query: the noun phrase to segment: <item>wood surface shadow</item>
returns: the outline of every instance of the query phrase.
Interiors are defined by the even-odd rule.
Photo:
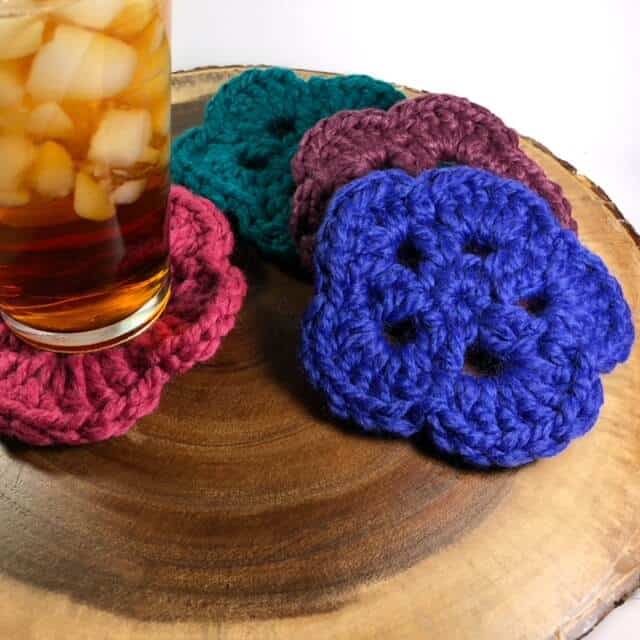
[[[402,571],[447,545],[488,516],[510,489],[506,478],[450,464],[422,438],[413,439],[410,446],[389,434],[369,433],[331,416],[321,395],[310,386],[298,359],[301,319],[314,291],[308,281],[280,265],[264,262],[253,247],[238,241],[232,260],[248,277],[249,293],[238,329],[226,339],[223,358],[228,364],[218,370],[213,362],[172,385],[166,403],[190,402],[192,386],[237,375],[246,383],[246,397],[255,397],[276,385],[279,410],[242,425],[241,429],[268,429],[285,415],[309,429],[285,435],[271,454],[274,440],[264,439],[258,449],[246,448],[235,466],[239,484],[220,483],[232,471],[230,457],[240,455],[207,438],[207,413],[191,430],[191,446],[175,451],[175,435],[180,433],[180,414],[163,407],[128,437],[77,449],[66,447],[40,449],[13,442],[4,442],[5,474],[0,473],[0,495],[28,495],[14,513],[9,502],[7,522],[17,521],[29,536],[8,538],[0,549],[0,568],[6,575],[42,589],[62,593],[79,603],[139,620],[161,622],[287,618],[333,611],[358,598],[359,587]],[[327,477],[313,468],[322,460],[300,467],[296,447],[308,448],[330,448]],[[273,455],[262,473],[250,456]],[[236,406],[225,393],[230,420],[239,420]],[[294,468],[273,485],[277,468]],[[270,484],[276,499],[261,498]],[[317,485],[310,499],[304,488]],[[340,478],[337,495],[333,476]],[[44,502],[39,495],[56,496]]]

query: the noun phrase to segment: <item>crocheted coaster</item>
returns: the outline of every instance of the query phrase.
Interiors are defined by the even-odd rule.
[[[304,133],[319,120],[340,110],[373,107],[387,108],[405,97],[390,85],[365,76],[348,76],[328,79],[315,77],[306,82],[287,69],[248,70],[223,86],[207,107],[204,125],[190,130],[177,139],[173,148],[172,170],[174,180],[209,198],[237,220],[239,233],[255,243],[265,254],[288,261],[297,258],[290,232],[291,200],[295,187],[291,174],[290,162]]]
[[[124,434],[141,418],[157,408],[164,385],[175,375],[186,371],[215,354],[223,337],[232,330],[246,292],[244,275],[228,261],[235,242],[227,220],[212,204],[181,187],[173,187],[170,198],[170,232],[173,278],[173,296],[163,316],[144,334],[123,346],[92,354],[68,356],[35,350],[18,339],[0,322],[0,433],[36,445],[65,444],[76,445],[99,441]]]
[[[562,225],[575,230],[577,225],[571,216],[571,208],[559,185],[547,178],[542,168],[519,148],[517,133],[486,109],[463,98],[436,94],[405,101],[392,107],[388,112],[374,109],[340,113],[318,123],[304,136],[292,166],[297,188],[294,198],[292,221],[292,232],[304,265],[311,268],[315,234],[323,218],[328,202],[338,188],[374,170],[390,168],[402,169],[414,176],[424,170],[451,163],[482,168],[507,178],[520,180],[548,200]]]
[[[316,294],[303,322],[301,359],[313,385],[325,394],[332,412],[369,430],[383,430],[406,437],[425,429],[439,449],[479,466],[514,466],[557,453],[594,424],[604,397],[599,376],[627,358],[633,341],[631,314],[620,287],[600,259],[580,244],[575,234],[559,226],[546,201],[521,184],[480,170],[458,168],[427,171],[415,179],[400,171],[375,172],[344,187],[334,198],[318,235],[315,275]]]

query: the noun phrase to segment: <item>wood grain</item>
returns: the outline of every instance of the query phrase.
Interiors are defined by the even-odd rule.
[[[362,436],[330,420],[319,397],[307,385],[296,361],[299,321],[312,292],[309,283],[260,260],[252,249],[239,245],[235,259],[249,274],[250,295],[237,327],[215,360],[178,379],[167,389],[159,411],[120,440],[78,449],[37,450],[7,443],[0,448],[0,637],[38,640],[133,639],[408,638],[513,640],[581,637],[640,581],[640,412],[636,398],[640,385],[640,354],[637,347],[630,360],[605,379],[606,402],[596,428],[560,456],[514,471],[483,473],[457,467],[439,458],[427,445]],[[622,284],[637,321],[640,316],[640,251],[637,237],[603,192],[532,140],[524,138],[523,147],[562,185],[573,205],[583,241],[603,257]],[[199,122],[205,101],[223,82],[242,70],[236,67],[181,73],[174,77],[175,133]]]

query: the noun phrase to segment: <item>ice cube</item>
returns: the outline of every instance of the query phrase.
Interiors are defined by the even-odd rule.
[[[7,191],[11,191],[18,190],[23,177],[26,172],[34,161],[36,150],[32,142],[26,136],[10,134],[0,136],[0,190]]]
[[[79,158],[86,157],[91,139],[97,129],[105,111],[105,105],[103,101],[88,101],[67,100],[58,103],[71,120],[74,128],[71,137],[66,141],[68,146],[72,151],[72,155]]]
[[[160,18],[156,17],[151,23],[140,35],[134,42],[134,46],[139,50],[151,53],[155,52],[161,45],[164,39],[166,30],[165,24]]]
[[[112,201],[117,205],[122,205],[131,204],[137,201],[145,190],[146,184],[146,180],[144,179],[138,180],[128,181],[122,184],[114,190],[111,196]]]
[[[155,11],[155,0],[125,0],[125,5],[110,26],[110,32],[116,36],[122,38],[127,39],[135,36],[145,29],[153,19]]]
[[[31,113],[28,124],[28,132],[37,137],[43,139],[65,139],[70,137],[74,131],[73,123],[71,119],[58,103],[54,102],[47,102],[36,107]]]
[[[6,17],[0,19],[0,60],[8,60],[20,58],[27,56],[35,52],[41,46],[44,27],[44,21],[31,16],[23,17]]]
[[[104,116],[98,128],[91,141],[88,157],[91,161],[111,167],[129,167],[140,161],[143,157],[151,139],[152,132],[151,125],[151,117],[148,111],[141,109],[110,109]]]
[[[53,12],[58,16],[70,21],[77,25],[94,29],[101,30],[109,26],[122,9],[126,0],[77,0],[69,5],[70,6],[59,9]]]
[[[77,215],[84,219],[95,221],[104,221],[108,220],[114,216],[116,212],[115,204],[111,200],[107,191],[97,182],[85,173],[79,172],[76,177],[74,200],[74,209]]]
[[[18,189],[16,190],[0,190],[0,207],[16,207],[23,206],[29,203],[30,199],[30,193],[24,189]]]
[[[152,147],[148,146],[145,150],[143,154],[140,159],[140,162],[153,165],[157,162],[160,154],[159,150]]]
[[[160,100],[170,100],[170,53],[168,44],[165,39],[161,46],[151,53],[138,49],[140,59],[130,86],[119,98],[135,106],[145,106]]]
[[[24,90],[21,77],[19,64],[10,62],[0,62],[0,108],[12,107],[21,103],[24,95]],[[0,19],[0,26],[2,23],[2,19]]]
[[[64,99],[95,100],[113,96],[121,92],[131,83],[137,68],[138,56],[134,48],[121,41],[114,38],[69,25],[60,25],[55,31],[53,40],[44,45],[38,52],[33,62],[26,89],[36,100],[60,102]]]
[[[170,129],[170,121],[171,117],[169,99],[162,99],[151,109],[153,132],[163,137],[169,135]]]
[[[96,164],[88,162],[84,162],[82,166],[82,170],[91,175],[95,178],[100,182],[111,178],[111,171],[108,166],[101,164]]]
[[[40,195],[52,198],[63,198],[71,193],[74,183],[74,170],[72,157],[65,148],[56,142],[48,141],[39,148],[35,162],[30,172],[31,184]]]

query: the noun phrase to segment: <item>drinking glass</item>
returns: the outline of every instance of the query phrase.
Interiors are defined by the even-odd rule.
[[[170,2],[163,0],[0,0],[0,308],[4,321],[14,333],[35,346],[61,352],[91,351],[118,344],[142,332],[161,314],[170,296],[170,278],[167,213],[170,149]]]

